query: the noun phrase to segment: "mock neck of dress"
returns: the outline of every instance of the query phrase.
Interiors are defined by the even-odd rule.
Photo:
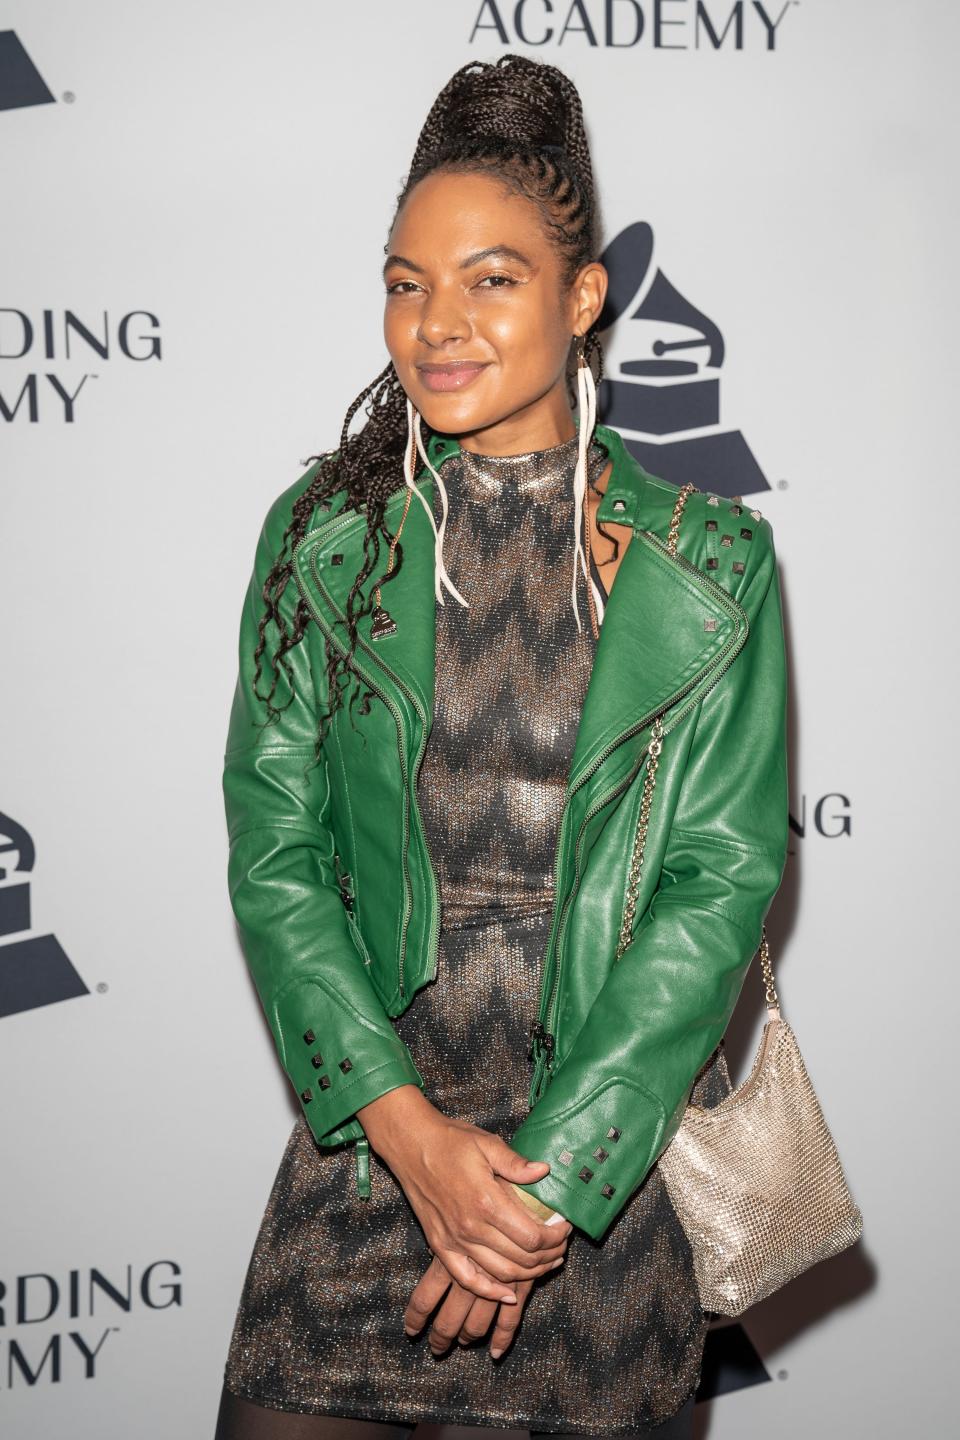
[[[495,456],[474,453],[461,446],[455,471],[455,483],[451,490],[451,498],[455,495],[468,502],[487,504],[491,502],[528,504],[532,502],[549,507],[573,500],[575,474],[578,456],[579,436],[575,436],[548,448],[513,455]],[[588,477],[594,483],[607,462],[606,453],[594,439],[588,450]]]

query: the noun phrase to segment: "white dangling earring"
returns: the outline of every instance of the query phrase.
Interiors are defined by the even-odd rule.
[[[450,578],[443,561],[442,544],[448,512],[448,497],[443,480],[430,460],[423,443],[421,428],[421,418],[408,396],[407,401],[408,435],[404,458],[404,470],[405,484],[423,504],[435,536],[435,595],[438,603],[445,604],[441,586],[445,585],[461,604],[469,609],[469,604],[460,593]],[[414,445],[426,464],[438,486],[441,498],[442,519],[438,530],[430,504],[414,483]]]
[[[581,518],[583,514],[587,482],[587,456],[596,421],[596,388],[591,369],[581,348],[578,354],[577,378],[578,392],[578,456],[574,481],[574,548],[571,598],[578,630],[583,631],[577,606],[577,573],[579,565],[592,592],[597,610],[598,624],[602,623],[604,608],[602,594],[591,576],[581,537]]]

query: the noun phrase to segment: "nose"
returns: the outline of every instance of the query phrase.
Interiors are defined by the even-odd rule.
[[[417,336],[423,343],[435,348],[441,348],[453,340],[469,339],[472,329],[469,319],[456,295],[445,290],[435,289],[426,299],[421,310]]]

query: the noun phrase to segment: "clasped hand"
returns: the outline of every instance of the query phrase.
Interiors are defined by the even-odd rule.
[[[434,1258],[413,1291],[403,1317],[407,1334],[418,1333],[445,1292],[449,1291],[430,1329],[430,1345],[439,1354],[460,1337],[466,1342],[484,1336],[494,1316],[499,1315],[491,1340],[491,1355],[498,1356],[512,1338],[535,1279],[563,1262],[572,1225],[567,1221],[546,1225],[527,1210],[512,1186],[541,1180],[551,1167],[547,1162],[526,1160],[499,1137],[469,1123],[443,1116],[416,1086],[405,1085],[385,1094],[358,1113],[373,1147],[388,1163],[417,1215]]]

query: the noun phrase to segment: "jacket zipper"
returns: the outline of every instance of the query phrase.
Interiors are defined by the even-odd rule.
[[[550,1030],[559,989],[563,952],[563,940],[569,911],[579,889],[581,844],[588,822],[613,799],[632,784],[647,757],[649,746],[644,746],[636,765],[628,775],[589,808],[580,825],[574,849],[573,882],[560,907],[553,957],[553,970],[547,1003],[541,1006],[541,1014],[531,1027],[531,1052],[535,1065],[530,1094],[531,1107],[545,1090],[548,1073],[552,1071],[556,1036]],[[684,556],[671,551],[655,532],[645,530],[640,533],[672,560],[690,572],[714,594],[734,618],[741,621],[740,631],[732,639],[728,651],[710,683],[698,698],[686,705],[664,730],[664,736],[678,726],[692,708],[706,697],[742,649],[749,631],[749,622],[745,613],[732,596]],[[567,799],[561,823],[561,835],[556,854],[555,883],[559,885],[560,857],[563,853],[562,829],[567,817],[570,797],[589,779],[616,748],[632,735],[645,728],[698,685],[700,677],[694,676],[663,705],[633,725],[605,747],[579,779]]]
[[[398,991],[401,1002],[406,996],[404,969],[408,926],[413,900],[408,858],[411,796],[403,727],[403,718],[397,706],[383,689],[372,680],[354,656],[353,663],[357,671],[388,708],[396,725],[404,795],[402,860],[405,900],[398,965]],[[297,563],[299,551],[309,539],[319,547],[319,535],[302,537],[294,549],[291,561],[298,589],[313,617],[329,640],[342,655],[347,655],[348,646],[340,641],[323,617],[302,584]],[[428,946],[432,972],[436,973],[439,932],[439,897],[433,865],[421,825],[424,846],[428,856],[428,873],[432,902]],[[365,1135],[355,1141],[357,1193],[364,1199],[370,1196],[369,1142]],[[426,716],[417,698],[394,672],[384,667],[395,683],[409,698],[421,720],[421,742],[414,763],[414,787],[416,783],[426,744]],[[314,579],[334,613],[344,618],[319,576],[315,549],[311,568]],[[352,515],[329,530],[330,537],[344,526],[356,522],[357,517]],[[362,638],[358,636],[358,647],[367,648]],[[359,936],[359,928],[354,917],[350,917]],[[417,803],[414,792],[411,803]]]
[[[411,799],[408,768],[401,712],[387,693],[371,679],[366,670],[357,664],[358,672],[382,700],[392,715],[397,729],[399,754],[404,792],[402,861],[405,893],[405,910],[403,919],[398,967],[398,987],[400,999],[406,999],[405,960],[408,925],[413,903],[413,893],[408,862]],[[316,536],[305,536],[294,548],[292,562],[299,589],[311,613],[323,632],[343,656],[349,649],[335,634],[300,583],[297,562],[298,552],[308,540],[317,540]],[[436,971],[439,932],[439,903],[432,859],[424,836],[424,846],[427,852],[432,904],[428,944],[432,973]],[[394,672],[385,667],[394,682],[409,698],[421,720],[421,741],[414,763],[414,785],[417,779],[425,750],[426,732],[426,715],[417,697]],[[319,575],[314,551],[312,569],[314,579],[335,614],[342,615]],[[342,525],[356,523],[357,517],[351,515]],[[334,526],[324,540],[335,534],[341,526]],[[367,648],[362,638],[358,636],[358,645]]]

